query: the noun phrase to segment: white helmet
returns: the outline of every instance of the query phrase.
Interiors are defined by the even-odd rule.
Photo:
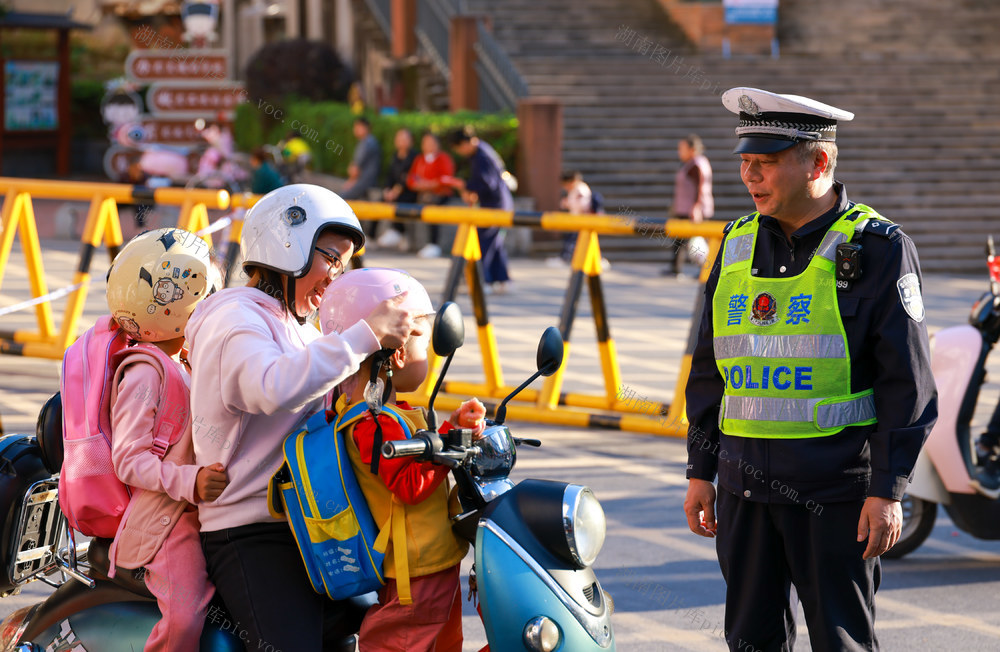
[[[244,266],[253,265],[297,277],[303,276],[309,267],[315,245],[321,231],[325,228],[330,228],[352,239],[357,252],[364,244],[365,238],[359,221],[348,204],[334,192],[319,186],[308,184],[292,184],[276,189],[263,197],[246,213],[241,238],[241,248]]]
[[[174,228],[163,228],[140,234],[127,243],[113,261],[107,277],[107,302],[112,315],[118,323],[133,339],[148,342],[165,341],[183,336],[184,327],[196,304],[220,287],[220,277],[211,262],[210,249],[206,242],[191,232]]]

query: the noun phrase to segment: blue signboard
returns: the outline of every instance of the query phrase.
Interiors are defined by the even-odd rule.
[[[725,21],[728,24],[776,24],[777,18],[778,0],[723,0]]]
[[[58,84],[59,63],[54,61],[37,61],[7,60],[4,67],[5,93],[5,106],[4,126],[8,131],[23,130],[55,130],[58,126],[57,88]]]

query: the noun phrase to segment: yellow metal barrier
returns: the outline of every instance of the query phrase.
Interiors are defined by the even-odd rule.
[[[359,218],[369,220],[395,219],[460,225],[452,250],[452,262],[442,301],[454,300],[461,279],[465,277],[472,302],[485,379],[483,383],[445,381],[439,406],[457,406],[462,398],[472,395],[485,399],[491,409],[514,388],[504,383],[497,344],[485,299],[477,227],[524,227],[579,232],[572,265],[573,270],[558,324],[564,341],[564,357],[562,367],[538,390],[524,390],[513,400],[532,405],[508,405],[508,417],[547,423],[616,429],[685,437],[687,430],[684,395],[702,304],[700,292],[672,403],[662,404],[630,400],[620,395],[622,384],[616,348],[611,334],[601,279],[601,256],[598,235],[640,235],[686,239],[701,235],[709,242],[709,252],[700,274],[704,284],[722,241],[724,222],[695,223],[685,220],[656,220],[618,216],[596,215],[581,216],[550,212],[513,212],[491,209],[350,202]],[[560,392],[569,358],[571,329],[584,283],[588,288],[597,333],[605,391],[601,395]],[[425,406],[439,371],[439,362],[431,351],[429,377],[418,390],[404,397],[412,403]]]
[[[694,224],[688,221],[600,215],[581,216],[551,212],[519,212],[461,207],[405,205],[355,201],[350,203],[360,220],[396,220],[458,225],[443,301],[454,300],[463,277],[468,287],[476,321],[485,382],[446,381],[438,405],[443,408],[457,407],[462,397],[477,395],[493,407],[514,388],[504,383],[496,339],[486,304],[477,227],[525,227],[548,230],[579,232],[569,281],[558,325],[564,341],[563,366],[538,390],[526,389],[515,400],[528,405],[508,405],[508,417],[546,423],[605,428],[683,436],[687,430],[683,398],[704,297],[699,291],[687,347],[683,355],[672,401],[668,405],[633,400],[621,395],[621,374],[603,293],[599,235],[638,235],[686,239],[701,235],[709,242],[709,253],[700,273],[703,284],[721,245],[724,225],[720,222]],[[82,239],[80,263],[61,327],[57,334],[48,302],[36,306],[38,332],[0,333],[0,352],[59,359],[74,338],[89,282],[89,267],[94,250],[104,242],[112,259],[122,242],[117,203],[142,201],[182,206],[178,226],[197,233],[209,226],[207,209],[250,208],[260,197],[251,194],[229,196],[225,191],[167,188],[154,190],[126,185],[40,181],[0,178],[0,191],[5,192],[0,237],[0,282],[3,275],[16,231],[20,234],[34,297],[47,295],[31,196],[56,199],[90,199],[91,203]],[[580,394],[560,392],[569,358],[572,327],[583,286],[587,286],[597,333],[604,384],[604,394]],[[425,405],[442,362],[431,353],[430,374],[422,387],[404,398],[418,405]],[[238,243],[243,222],[234,218],[229,238],[231,244]],[[229,247],[227,269],[233,265],[238,247]]]
[[[75,200],[90,200],[90,205],[82,236],[79,262],[61,325],[57,333],[49,301],[35,305],[38,331],[0,332],[0,353],[57,359],[61,359],[65,350],[75,339],[90,282],[90,266],[94,252],[102,243],[106,245],[110,259],[114,258],[123,242],[118,210],[118,203],[148,202],[182,206],[178,226],[194,231],[208,226],[207,209],[225,209],[229,203],[229,193],[223,190],[189,190],[177,188],[152,189],[122,184],[115,184],[0,178],[0,192],[4,192],[0,236],[0,285],[3,280],[15,236],[19,234],[27,268],[32,296],[38,298],[48,294],[34,212],[32,198]]]

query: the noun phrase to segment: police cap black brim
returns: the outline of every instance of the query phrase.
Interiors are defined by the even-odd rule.
[[[734,154],[770,154],[782,151],[795,145],[796,141],[781,138],[761,136],[743,136],[739,138],[737,146],[733,151]]]

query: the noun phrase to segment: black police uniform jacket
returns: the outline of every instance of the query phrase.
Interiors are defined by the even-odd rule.
[[[910,272],[921,278],[915,244],[896,226],[870,223],[862,235],[862,277],[847,288],[838,288],[837,296],[851,360],[851,392],[873,388],[878,424],[848,427],[834,435],[802,439],[764,439],[730,436],[719,432],[718,417],[725,386],[714,359],[712,309],[720,269],[721,249],[706,285],[703,312],[685,396],[689,421],[687,477],[713,481],[718,473],[720,488],[752,501],[798,504],[811,508],[826,503],[856,500],[871,496],[901,500],[922,444],[937,418],[936,388],[931,372],[925,321],[916,322],[904,309],[896,281]],[[802,273],[827,230],[852,205],[842,183],[834,184],[839,199],[831,210],[800,228],[787,239],[775,218],[761,215],[752,267],[756,276],[768,278],[788,277]]]

